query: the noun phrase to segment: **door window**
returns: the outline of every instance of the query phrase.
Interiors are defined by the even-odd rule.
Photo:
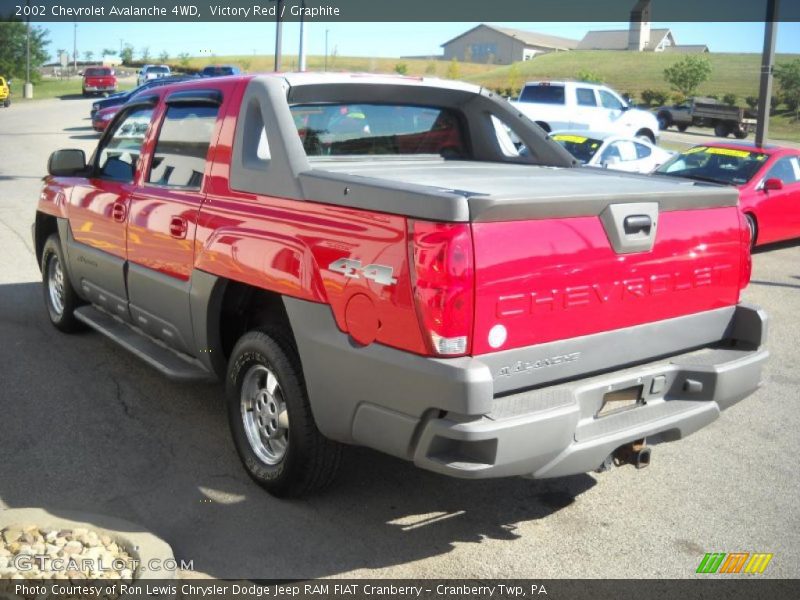
[[[639,159],[643,159],[649,157],[652,153],[651,148],[641,143],[636,142],[634,143],[636,150],[636,154]]]
[[[602,159],[604,161],[615,158],[620,162],[634,161],[638,159],[636,145],[634,142],[626,140],[619,140],[609,145],[603,152]]]
[[[100,178],[128,182],[133,181],[137,161],[141,152],[142,144],[151,120],[153,111],[151,107],[143,107],[131,111],[121,120],[117,122],[111,135],[99,151],[96,172],[96,176]]]
[[[777,161],[770,169],[764,180],[775,178],[780,179],[786,185],[790,185],[800,181],[800,163],[797,157],[786,157]]]
[[[622,110],[623,104],[620,99],[610,92],[606,90],[599,90],[600,98],[601,103],[604,108],[615,110]]]
[[[589,88],[577,88],[576,91],[577,104],[580,106],[585,106],[596,107],[597,105],[596,97],[593,89]]]
[[[182,105],[169,106],[158,136],[150,171],[147,181],[152,184],[174,187],[197,189],[201,187],[208,152],[216,122],[218,110],[218,106],[198,105]]]

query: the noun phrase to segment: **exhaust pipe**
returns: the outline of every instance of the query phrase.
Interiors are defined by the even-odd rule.
[[[646,445],[646,440],[642,439],[621,447],[616,450],[614,454],[615,464],[620,467],[623,464],[631,464],[638,469],[642,469],[650,465],[651,457],[651,448]]]

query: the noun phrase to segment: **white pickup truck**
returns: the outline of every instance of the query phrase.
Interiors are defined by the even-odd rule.
[[[602,85],[580,82],[567,82],[543,81],[526,83],[517,100],[512,102],[520,111],[548,132],[556,130],[592,130],[645,138],[654,144],[657,140],[660,133],[657,119],[649,112],[633,108],[611,89]]]

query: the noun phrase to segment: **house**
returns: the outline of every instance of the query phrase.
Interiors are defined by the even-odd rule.
[[[650,8],[651,0],[638,0],[631,11],[629,28],[625,30],[603,30],[589,31],[579,43],[577,50],[616,50],[666,52],[698,53],[709,52],[708,46],[703,44],[687,45],[678,45],[670,29],[651,29]]]
[[[576,49],[578,45],[577,40],[509,28],[481,24],[442,44],[445,60],[456,59],[463,62],[506,64],[530,59],[539,54]]]

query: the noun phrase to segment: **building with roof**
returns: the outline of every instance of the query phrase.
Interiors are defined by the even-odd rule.
[[[510,64],[514,62],[528,60],[539,54],[561,51],[573,50],[578,47],[578,41],[560,37],[515,29],[481,24],[442,44],[445,60],[456,59],[463,62],[502,64]]]

